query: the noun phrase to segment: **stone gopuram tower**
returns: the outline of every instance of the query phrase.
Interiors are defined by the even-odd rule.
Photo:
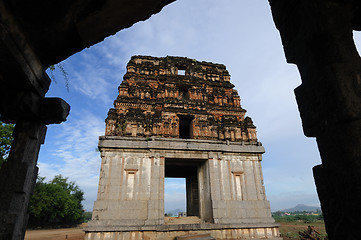
[[[99,144],[102,159],[98,193],[94,207],[92,220],[86,229],[86,240],[112,239],[116,240],[137,239],[208,239],[280,239],[277,225],[272,218],[269,203],[266,199],[260,160],[265,150],[257,139],[255,127],[250,117],[245,117],[245,111],[240,105],[240,98],[230,82],[230,76],[224,65],[198,61],[181,57],[170,57],[158,58],[146,56],[133,56],[127,66],[127,72],[119,88],[119,94],[108,114],[105,136],[100,137]],[[164,216],[164,181],[166,177],[186,178],[187,217],[169,218]]]

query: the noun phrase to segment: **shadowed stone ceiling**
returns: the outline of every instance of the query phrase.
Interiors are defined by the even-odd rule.
[[[42,63],[47,67],[63,60],[75,53],[102,41],[106,37],[114,34],[120,30],[132,26],[134,23],[148,19],[151,15],[157,13],[166,5],[175,0],[154,0],[150,1],[128,0],[109,0],[105,1],[97,0],[57,0],[53,1],[43,0],[38,1],[16,0],[2,2],[10,9],[29,40],[32,44]]]

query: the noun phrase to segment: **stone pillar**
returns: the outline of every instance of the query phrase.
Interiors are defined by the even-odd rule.
[[[297,65],[302,79],[302,84],[295,89],[296,96],[305,135],[309,137],[316,137],[322,161],[322,164],[314,168],[314,176],[324,216],[329,239],[360,239],[359,222],[361,213],[361,146],[361,60],[354,43],[352,34],[355,9],[352,1],[310,0],[297,1],[283,0],[269,0],[276,25],[280,32],[287,61]]]
[[[325,220],[327,232],[331,239],[359,239],[360,237],[357,227],[359,226],[361,210],[359,203],[361,202],[361,121],[357,120],[331,127],[325,131],[323,135],[317,137],[317,141],[323,163],[313,168],[315,181]]]
[[[200,201],[199,202],[200,208],[199,206],[200,212],[200,218],[205,220],[205,222],[212,223],[214,222],[213,218],[212,203],[211,187],[210,186],[211,182],[210,175],[210,169],[209,165],[210,165],[208,161],[205,161],[203,164],[198,167],[198,170],[199,194]]]
[[[198,176],[197,169],[190,169],[190,170],[187,177],[186,177],[187,205],[187,216],[199,216],[200,212],[199,211],[199,195],[198,180]]]
[[[145,175],[151,174],[151,179],[149,191],[151,192],[150,197],[147,202],[148,211],[147,212],[148,216],[146,222],[145,220],[145,225],[157,225],[164,224],[164,187],[165,169],[164,171],[165,165],[165,157],[157,153],[153,154],[145,161],[150,161],[151,165],[150,170],[147,174],[144,170]],[[143,182],[141,184],[145,185],[147,183]]]
[[[7,240],[11,239],[15,240],[24,238],[28,216],[27,211],[29,199],[33,191],[37,176],[38,169],[36,165],[41,144],[43,144],[46,132],[46,126],[42,124],[29,122],[21,122],[16,124],[14,135],[14,141],[9,156],[8,161],[4,163],[0,170],[0,240]]]

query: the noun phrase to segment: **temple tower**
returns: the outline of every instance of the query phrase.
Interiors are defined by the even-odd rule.
[[[105,135],[100,137],[99,144],[102,159],[97,200],[94,205],[92,220],[86,230],[86,240],[107,239],[185,239],[189,235],[198,235],[204,239],[280,239],[277,225],[272,218],[269,203],[266,199],[261,166],[261,160],[264,150],[256,135],[256,129],[250,117],[245,117],[246,111],[240,105],[240,98],[230,82],[230,76],[224,65],[198,61],[182,57],[170,57],[158,58],[146,56],[133,56],[127,66],[127,72],[119,88],[119,94],[108,114]],[[187,216],[171,220],[164,216],[164,177],[181,177],[186,179]]]

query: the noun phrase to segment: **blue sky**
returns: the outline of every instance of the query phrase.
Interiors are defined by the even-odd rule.
[[[90,211],[96,198],[100,165],[100,155],[96,150],[99,135],[104,135],[105,126],[104,121],[117,95],[117,89],[125,72],[125,67],[132,55],[171,56],[182,56],[199,60],[225,64],[231,75],[231,80],[240,95],[242,107],[246,109],[257,127],[258,137],[266,149],[262,162],[265,188],[272,210],[277,210],[292,207],[299,203],[317,206],[319,204],[312,176],[312,167],[321,163],[314,139],[304,137],[293,91],[301,82],[296,66],[286,63],[279,34],[274,25],[267,0],[180,0],[169,5],[145,22],[141,22],[106,39],[102,42],[70,57],[61,63],[69,75],[69,93],[66,89],[64,79],[59,70],[55,72],[56,83],[52,83],[47,96],[61,97],[71,105],[71,112],[67,122],[49,126],[45,143],[41,149],[38,163],[41,175],[49,180],[58,173],[76,182],[85,193],[84,208]],[[185,204],[178,199],[184,199],[184,184],[178,184],[171,180],[167,186],[167,197],[166,210],[172,210]],[[361,37],[355,36],[356,42],[361,42]]]

